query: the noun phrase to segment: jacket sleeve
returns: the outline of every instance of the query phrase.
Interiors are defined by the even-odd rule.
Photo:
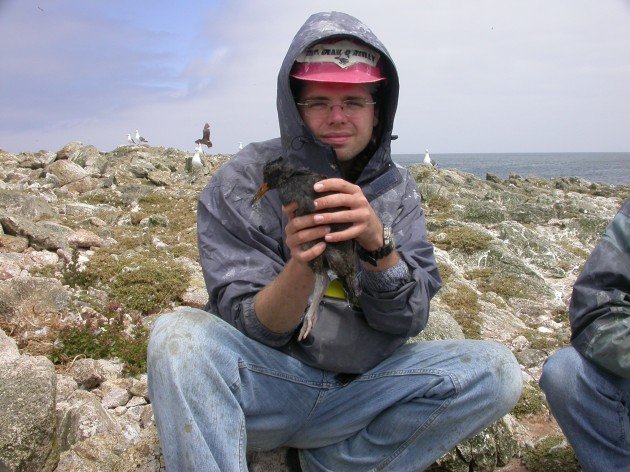
[[[284,260],[280,220],[283,216],[270,205],[252,205],[251,199],[255,192],[257,180],[256,174],[260,172],[242,167],[235,169],[227,165],[219,171],[202,192],[198,204],[197,225],[200,262],[209,296],[207,310],[220,317],[250,337],[270,346],[280,346],[289,341],[293,332],[275,333],[270,331],[260,323],[254,311],[254,296],[264,287],[277,277],[284,265]],[[264,198],[274,198],[270,195]]]
[[[630,198],[624,204],[606,230],[601,239],[586,262],[582,271],[574,285],[569,310],[572,332],[571,344],[585,357],[606,371],[630,380]]]
[[[408,337],[416,335],[425,327],[428,320],[430,300],[441,287],[441,281],[434,255],[432,244],[428,242],[426,236],[425,217],[420,205],[420,199],[415,182],[411,176],[405,172],[406,183],[403,187],[399,207],[391,224],[397,251],[409,269],[409,277],[398,289],[388,292],[376,292],[372,290],[364,290],[360,296],[361,306],[368,324],[375,329],[392,334]]]

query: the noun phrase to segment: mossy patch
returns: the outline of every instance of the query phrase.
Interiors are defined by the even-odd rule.
[[[109,299],[122,304],[129,309],[136,310],[144,314],[155,312],[168,307],[170,303],[178,299],[187,288],[190,275],[181,265],[167,257],[158,258],[143,254],[137,254],[120,257],[110,253],[98,251],[90,260],[86,272],[92,275],[94,281],[100,285],[107,291]]]
[[[437,237],[432,240],[435,245],[441,249],[449,251],[452,250],[458,250],[470,254],[487,249],[492,241],[492,237],[483,232],[467,227],[454,227],[450,228],[444,228],[439,238]]]
[[[530,472],[547,472],[551,471],[574,472],[579,472],[582,470],[576,457],[570,445],[567,444],[565,438],[561,436],[552,436],[544,439],[537,444],[533,449],[529,449],[524,452],[523,458]]]
[[[130,375],[146,372],[146,361],[149,332],[138,320],[129,327],[125,326],[123,315],[115,311],[110,311],[107,316],[94,321],[76,326],[72,325],[66,325],[59,331],[57,341],[50,357],[55,364],[66,364],[78,356],[96,359],[109,359],[115,357],[119,358],[124,364],[123,371]]]
[[[472,202],[467,205],[462,215],[462,220],[470,222],[476,222],[482,224],[490,224],[502,222],[507,218],[504,213],[495,203],[489,202]]]
[[[454,284],[449,287],[449,290],[443,293],[441,297],[442,301],[448,305],[452,312],[453,316],[461,327],[466,338],[471,339],[481,339],[481,318],[479,314],[481,307],[479,303],[477,293],[467,286],[460,284]]]
[[[531,294],[526,284],[518,279],[515,275],[507,274],[500,272],[495,268],[486,267],[470,270],[465,273],[465,278],[474,282],[481,293],[493,292],[501,296],[504,300],[508,300],[512,298],[529,298]]]
[[[443,283],[443,285],[450,280],[454,272],[450,265],[439,262],[437,263],[438,267],[438,270]]]
[[[520,333],[522,335],[528,340],[532,349],[541,350],[549,353],[556,349],[563,347],[568,346],[570,341],[570,334],[569,330],[557,332],[558,333],[543,333],[535,329],[530,329]]]
[[[519,401],[512,412],[517,418],[521,418],[525,416],[545,413],[548,409],[545,397],[541,390],[536,386],[526,383],[523,388]]]

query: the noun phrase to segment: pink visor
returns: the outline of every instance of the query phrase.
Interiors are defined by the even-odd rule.
[[[348,40],[343,40],[330,43],[319,43],[309,47],[297,57],[291,72],[291,77],[302,80],[322,82],[354,83],[371,83],[381,81],[386,79],[379,66],[380,54],[364,45]]]

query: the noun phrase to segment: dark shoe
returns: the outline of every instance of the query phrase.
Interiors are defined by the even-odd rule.
[[[302,472],[302,471],[299,459],[298,449],[292,448],[288,448],[286,455],[286,463],[289,471],[294,472]]]

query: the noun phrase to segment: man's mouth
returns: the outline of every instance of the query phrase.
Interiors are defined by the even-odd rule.
[[[338,145],[345,144],[351,137],[351,135],[347,134],[327,134],[329,135],[324,135],[321,139],[325,142],[332,145],[336,144]]]

